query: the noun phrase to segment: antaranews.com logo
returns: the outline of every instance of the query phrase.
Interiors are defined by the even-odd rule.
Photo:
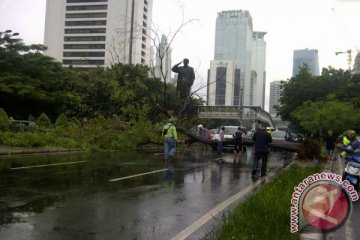
[[[307,177],[295,187],[291,198],[290,219],[290,231],[293,233],[297,232],[308,224],[321,231],[332,231],[342,226],[346,221],[350,215],[352,208],[352,202],[359,200],[359,195],[352,185],[347,180],[343,181],[341,176],[331,172],[320,172]]]

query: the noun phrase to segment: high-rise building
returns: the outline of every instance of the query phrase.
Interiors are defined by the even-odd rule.
[[[236,105],[233,103],[239,103],[240,92],[240,69],[236,68],[233,60],[222,60],[220,61],[216,60],[212,60],[210,64],[210,70],[208,76],[207,101],[207,105],[216,106],[227,106]]]
[[[240,74],[240,83],[232,88],[235,90],[226,94],[234,94],[230,97],[234,100],[230,105],[239,106],[259,106],[264,107],[265,91],[265,61],[266,43],[264,39],[265,32],[253,32],[252,17],[248,11],[238,10],[232,10],[219,12],[216,20],[214,60],[221,62],[232,60],[234,63],[234,71],[232,75]],[[209,98],[214,100],[217,95],[210,95],[217,93],[208,90]],[[225,78],[225,82],[231,82],[231,81]],[[208,78],[214,79],[212,74]],[[210,73],[215,73],[210,69]],[[210,84],[208,88],[212,88]]]
[[[319,76],[319,67],[318,54],[318,50],[314,49],[303,49],[301,50],[294,50],[293,59],[293,77],[297,75],[298,74],[301,66],[302,68],[305,63],[309,69],[311,74],[314,76]]]
[[[264,39],[266,32],[253,32],[253,36],[252,59],[252,71],[250,89],[250,101],[249,106],[259,106],[264,110],[265,102],[265,98],[266,76],[265,66],[266,54],[266,43]]]
[[[356,74],[360,73],[360,52],[358,52],[355,58],[353,69],[353,73]]]
[[[270,83],[270,92],[269,109],[269,113],[273,115],[275,115],[277,114],[277,110],[273,107],[281,105],[280,104],[280,99],[282,90],[281,87],[281,81],[274,81]]]
[[[151,26],[152,0],[47,0],[46,9],[45,36],[44,43],[48,48],[45,54],[54,58],[61,62],[65,66],[72,66],[82,68],[89,68],[99,66],[103,66],[108,67],[115,63],[124,63],[149,65],[150,61],[150,50],[149,27]]]
[[[172,82],[171,73],[172,64],[171,63],[171,49],[167,40],[167,36],[163,35],[162,34],[161,41],[156,49],[156,58],[155,73],[155,77],[160,79],[163,81],[166,79],[167,84]]]

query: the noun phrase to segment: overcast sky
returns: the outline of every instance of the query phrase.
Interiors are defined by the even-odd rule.
[[[285,80],[291,77],[293,50],[306,48],[319,50],[319,58],[320,72],[322,67],[347,68],[347,54],[334,55],[336,51],[345,51],[351,48],[354,52],[353,60],[355,56],[355,50],[360,46],[360,31],[358,25],[360,21],[360,0],[214,0],[153,0],[153,22],[158,32],[168,35],[179,27],[182,20],[198,19],[196,21],[183,27],[181,32],[175,39],[172,45],[172,58],[174,64],[186,57],[190,59],[190,65],[194,67],[198,74],[194,87],[200,86],[206,82],[207,72],[214,54],[215,24],[217,13],[226,10],[248,10],[253,18],[253,30],[267,32],[265,39],[267,43],[266,63],[267,79],[267,91],[266,102],[268,102],[269,83],[275,80]],[[43,43],[46,0],[0,0],[0,32],[10,28],[15,32],[19,32],[21,37],[27,44],[38,43]],[[200,92],[205,95],[206,90]]]

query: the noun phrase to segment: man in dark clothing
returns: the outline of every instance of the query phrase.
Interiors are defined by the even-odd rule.
[[[177,64],[172,67],[172,71],[176,73],[178,73],[177,80],[177,91],[180,96],[180,100],[183,101],[190,96],[191,87],[193,84],[195,78],[194,69],[188,65],[189,63],[189,59],[185,58],[184,60]],[[179,65],[183,62],[184,66],[179,67]]]
[[[234,154],[236,155],[241,154],[242,150],[242,136],[243,134],[240,127],[238,127],[238,130],[233,134],[234,142]]]
[[[272,138],[270,134],[266,132],[266,127],[262,124],[259,129],[256,130],[252,138],[254,142],[254,151],[255,153],[253,165],[252,176],[255,176],[256,174],[258,163],[261,157],[262,161],[261,172],[261,177],[266,175],[267,167],[267,163],[269,151],[269,143],[273,142],[272,141]]]
[[[327,155],[331,161],[333,159],[333,155],[335,147],[335,142],[336,144],[337,138],[333,135],[333,131],[331,130],[329,130],[328,133],[328,135],[324,138],[326,146]]]

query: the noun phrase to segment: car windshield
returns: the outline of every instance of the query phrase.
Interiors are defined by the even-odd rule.
[[[226,127],[225,128],[224,134],[228,135],[232,135],[237,131],[237,127],[234,128]]]
[[[286,132],[284,131],[275,131],[272,133],[272,137],[274,138],[278,138],[285,139]]]

